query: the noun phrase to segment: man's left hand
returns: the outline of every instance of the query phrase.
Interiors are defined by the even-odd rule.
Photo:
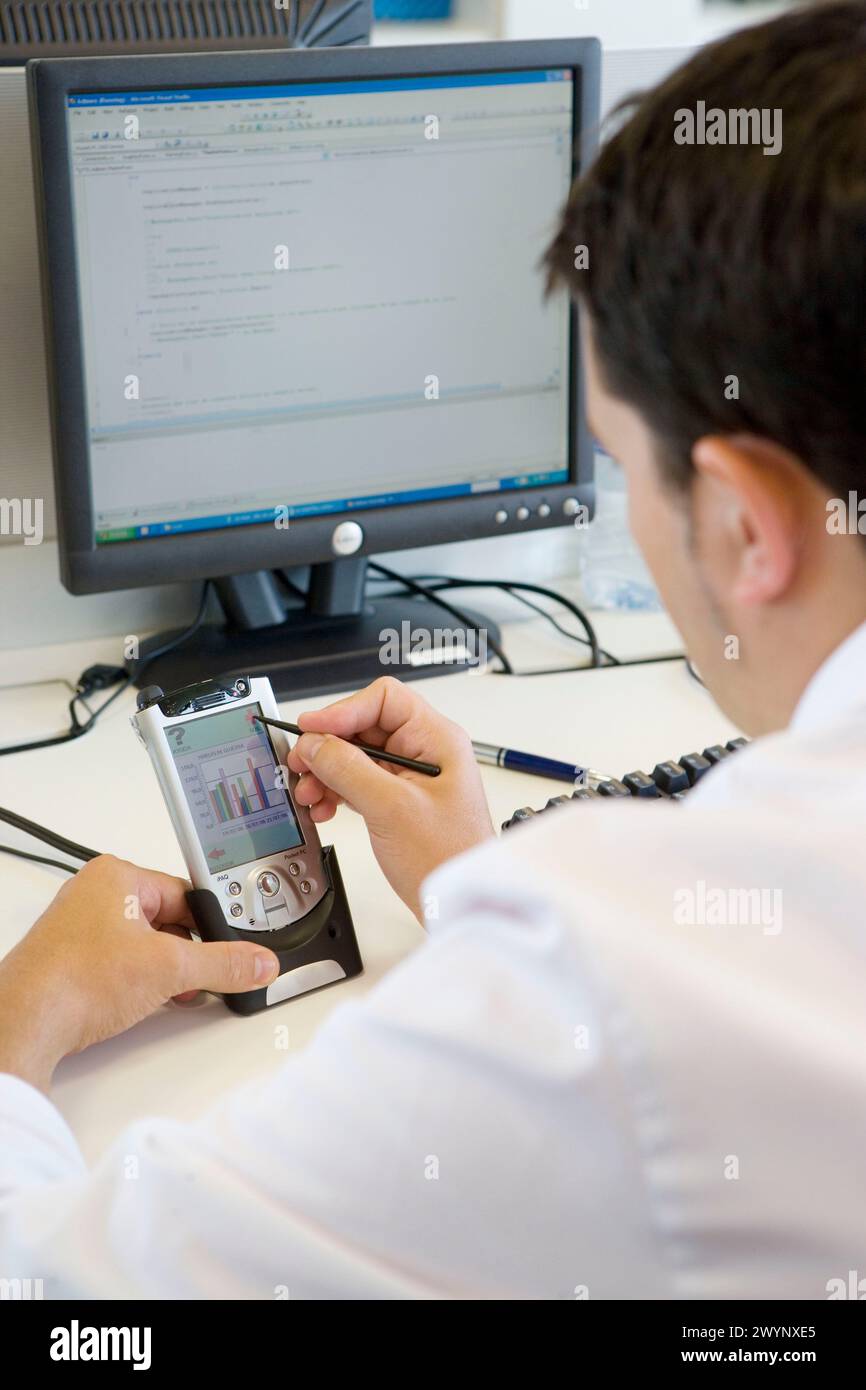
[[[106,855],[89,862],[62,889],[32,929],[0,963],[0,1072],[11,1073],[46,1091],[60,1058],[126,1030],[174,997],[184,998],[202,990],[223,994],[265,987],[278,975],[278,959],[269,949],[248,942],[204,943],[191,940],[188,933],[193,924],[185,898],[187,882]]]

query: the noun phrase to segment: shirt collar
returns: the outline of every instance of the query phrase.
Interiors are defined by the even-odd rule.
[[[796,730],[822,727],[839,715],[866,704],[866,622],[852,632],[826,659],[808,683],[795,708],[789,727]]]

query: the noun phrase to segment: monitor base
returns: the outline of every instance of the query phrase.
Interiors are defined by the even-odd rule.
[[[160,685],[165,692],[220,675],[268,676],[278,700],[355,690],[386,674],[408,680],[484,667],[487,659],[487,634],[497,643],[500,633],[494,624],[474,611],[462,609],[478,627],[465,632],[455,619],[432,603],[405,595],[371,600],[360,613],[328,617],[300,610],[278,624],[245,630],[229,625],[206,625],[181,645],[144,667],[135,685]],[[163,632],[141,645],[141,659],[181,634]]]

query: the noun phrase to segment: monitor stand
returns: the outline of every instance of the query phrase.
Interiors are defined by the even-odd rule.
[[[145,667],[135,685],[160,685],[165,692],[219,675],[249,674],[269,677],[278,699],[352,691],[385,674],[407,680],[482,667],[487,659],[487,634],[497,643],[500,633],[493,623],[454,600],[476,626],[466,632],[456,618],[433,603],[408,594],[370,599],[366,594],[367,560],[353,557],[292,570],[264,571],[214,580],[225,621],[203,625],[191,638]],[[158,634],[141,645],[141,659],[182,634],[182,629]]]

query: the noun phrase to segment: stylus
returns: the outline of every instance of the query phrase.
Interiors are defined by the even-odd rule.
[[[347,740],[373,759],[406,768],[430,776],[440,776],[441,768],[437,765],[404,757],[376,747]],[[302,735],[305,731],[295,724],[255,714],[255,721],[298,735]]]

